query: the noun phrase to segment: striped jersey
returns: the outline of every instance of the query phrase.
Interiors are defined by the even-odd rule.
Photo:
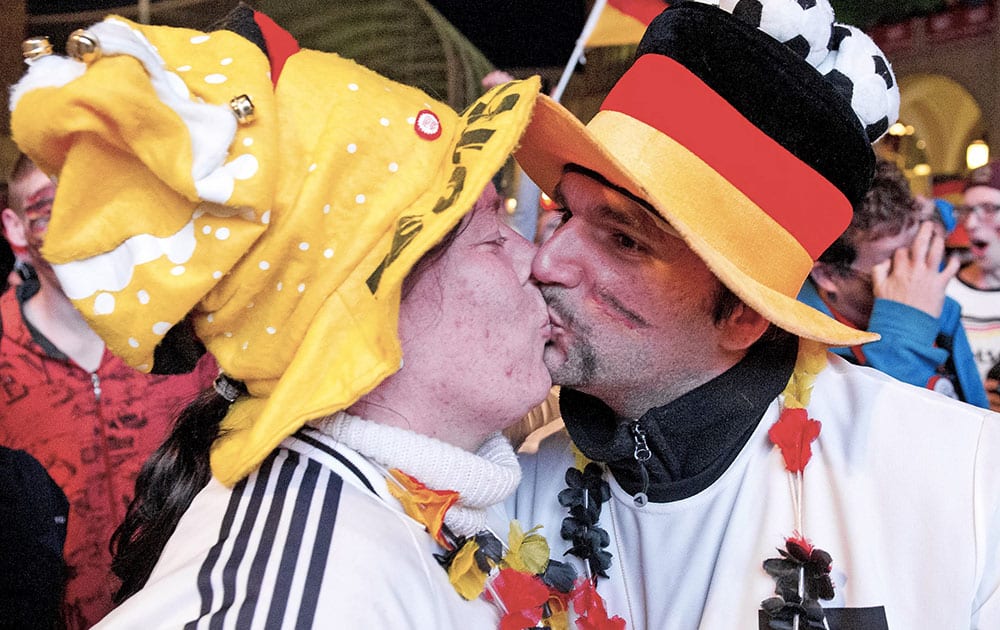
[[[442,552],[423,526],[404,514],[399,503],[388,493],[382,473],[361,455],[308,425],[284,441],[256,471],[230,489],[213,479],[194,500],[168,542],[146,586],[109,615],[97,628],[182,628],[192,630],[282,628],[496,628],[500,619],[493,606],[482,600],[465,601],[455,591],[433,554]],[[502,508],[497,508],[490,521],[504,522]]]

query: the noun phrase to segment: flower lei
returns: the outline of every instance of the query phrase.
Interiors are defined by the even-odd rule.
[[[803,471],[812,456],[810,443],[820,435],[821,423],[808,417],[807,408],[816,376],[827,366],[826,347],[816,342],[800,339],[799,353],[793,374],[783,393],[782,409],[778,419],[768,432],[769,439],[780,449],[789,478],[795,521],[794,534],[786,539],[785,549],[777,549],[781,557],[765,559],[763,569],[776,580],[776,596],[764,600],[761,605],[769,619],[769,627],[774,630],[827,629],[823,608],[818,600],[828,600],[834,597],[834,588],[830,575],[832,559],[829,553],[815,547],[804,537],[802,519]]]
[[[812,456],[810,443],[820,435],[821,423],[808,417],[807,408],[815,378],[827,365],[827,346],[800,337],[798,357],[792,375],[782,394],[782,408],[778,419],[768,432],[769,439],[780,449],[788,473],[796,522],[793,535],[786,539],[786,548],[777,550],[781,557],[764,560],[763,569],[776,580],[776,596],[764,600],[761,605],[773,630],[828,629],[822,607],[817,600],[833,599],[834,588],[830,575],[832,559],[829,553],[815,547],[803,536],[802,511],[803,471]],[[612,555],[604,550],[610,542],[607,532],[598,526],[602,503],[610,499],[610,487],[603,477],[603,467],[586,459],[574,446],[577,464],[566,472],[567,488],[559,493],[559,503],[569,509],[569,516],[563,520],[561,536],[573,544],[568,552],[586,561],[596,584],[597,576],[606,577]]]
[[[433,490],[398,469],[390,469],[387,484],[390,493],[401,502],[406,514],[423,525],[444,551],[434,556],[448,573],[450,582],[464,599],[471,600],[481,597],[494,603],[501,611],[500,630],[522,630],[533,628],[569,629],[569,611],[571,607],[577,613],[576,626],[579,630],[623,630],[625,623],[618,617],[608,617],[604,602],[589,579],[579,579],[572,565],[551,559],[549,546],[545,538],[537,532],[541,526],[524,531],[517,519],[511,521],[506,545],[487,529],[467,538],[454,535],[443,522],[446,512],[459,498],[458,492]]]

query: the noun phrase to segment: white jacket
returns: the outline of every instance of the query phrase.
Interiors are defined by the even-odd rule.
[[[831,365],[817,377],[808,415],[822,422],[822,433],[812,445],[813,456],[804,473],[803,532],[816,546],[832,554],[836,597],[823,608],[882,608],[890,630],[1000,629],[1000,416],[831,357]],[[613,558],[608,580],[600,579],[597,589],[607,601],[609,613],[623,617],[630,628],[705,630],[756,629],[761,601],[775,594],[775,581],[762,570],[762,561],[775,556],[795,527],[788,479],[779,450],[770,443],[766,433],[780,412],[775,400],[743,449],[725,473],[704,491],[679,501],[638,507],[608,474],[613,498],[603,506],[599,525],[610,533]],[[566,511],[556,500],[573,459],[565,432],[544,441],[537,455],[523,456],[524,480],[507,507],[526,527],[542,523],[555,557],[569,546],[558,534]]]

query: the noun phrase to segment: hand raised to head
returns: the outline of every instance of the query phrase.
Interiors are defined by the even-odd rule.
[[[944,238],[936,232],[933,222],[924,220],[910,246],[899,248],[891,258],[872,268],[873,291],[876,297],[896,301],[916,308],[936,318],[941,315],[945,298],[945,288],[959,270],[959,260],[952,256],[945,267],[941,270],[941,262],[944,256]]]

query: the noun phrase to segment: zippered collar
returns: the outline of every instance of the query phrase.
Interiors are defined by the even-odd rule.
[[[634,495],[644,493],[652,502],[669,502],[692,496],[705,489],[722,475],[746,443],[770,404],[783,390],[794,368],[799,339],[787,333],[774,340],[761,342],[752,347],[744,359],[724,373],[666,405],[651,409],[638,419],[619,419],[610,408],[597,398],[566,388],[561,389],[560,407],[568,432],[583,454],[594,461],[606,463],[623,489]],[[636,496],[636,504],[642,506],[641,497]]]

